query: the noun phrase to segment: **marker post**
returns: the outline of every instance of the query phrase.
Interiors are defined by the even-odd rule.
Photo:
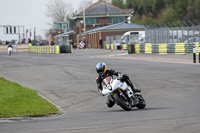
[[[200,62],[200,44],[199,46],[199,64]]]
[[[193,63],[196,63],[196,49],[194,45],[193,48]]]

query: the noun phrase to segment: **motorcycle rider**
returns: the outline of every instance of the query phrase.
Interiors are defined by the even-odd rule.
[[[105,77],[116,75],[114,76],[119,76],[122,82],[126,82],[127,85],[130,86],[133,91],[133,93],[142,91],[140,90],[135,88],[134,86],[127,75],[125,74],[119,73],[121,72],[116,72],[116,71],[111,69],[107,69],[107,67],[105,63],[103,62],[101,62],[96,65],[96,70],[99,75],[96,79],[96,83],[97,83],[98,90],[100,93],[101,94],[103,87],[102,88],[102,83],[103,79],[107,78]],[[115,104],[114,103],[112,99],[113,98],[108,97],[107,102],[106,102],[108,106],[109,107],[111,107]]]
[[[12,48],[13,50],[13,47],[11,43],[9,43],[7,47],[8,53],[9,55],[9,48]]]

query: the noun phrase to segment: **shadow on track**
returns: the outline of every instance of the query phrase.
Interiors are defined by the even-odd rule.
[[[149,107],[142,109],[133,108],[132,110],[128,111],[122,110],[124,109],[119,108],[119,110],[109,110],[103,112],[126,112],[139,111],[146,111],[159,110],[165,110],[170,108],[164,107],[154,107],[148,108]]]

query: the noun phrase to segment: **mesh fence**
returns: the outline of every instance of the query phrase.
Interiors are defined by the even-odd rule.
[[[154,44],[165,43],[190,43],[199,42],[200,40],[200,22],[199,22],[195,20],[193,21],[186,21],[175,23],[167,23],[150,25],[145,27],[145,42]]]

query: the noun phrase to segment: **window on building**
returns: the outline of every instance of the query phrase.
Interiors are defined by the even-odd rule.
[[[86,25],[100,24],[100,18],[86,18]]]
[[[125,17],[111,17],[109,18],[108,19],[108,23],[110,24],[114,24],[118,23],[123,22],[125,21]]]
[[[117,17],[113,17],[113,24],[119,23],[119,18]]]
[[[96,24],[100,24],[100,18],[96,18]]]
[[[57,29],[61,29],[62,27],[61,23],[57,23],[56,26]]]
[[[126,21],[125,20],[125,17],[119,17],[119,23],[122,22]]]
[[[108,23],[110,24],[114,23],[112,21],[113,18],[108,18]]]
[[[95,23],[95,19],[93,18],[86,18],[85,21],[86,21],[86,25],[93,25]]]

